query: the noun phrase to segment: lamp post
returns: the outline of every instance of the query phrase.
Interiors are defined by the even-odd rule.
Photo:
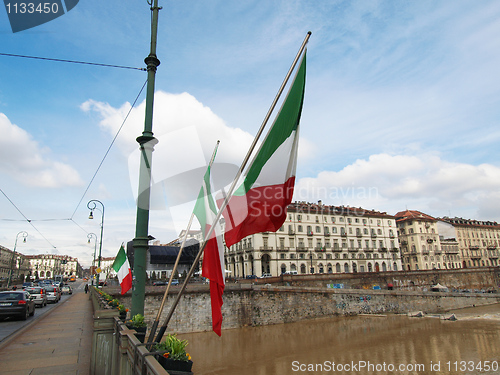
[[[102,217],[100,227],[101,225],[100,238],[99,254],[98,259],[98,268],[100,268],[101,264],[102,243],[103,235],[104,213],[105,209],[103,203],[98,200],[92,200],[88,202],[87,207],[91,210],[89,215],[89,219],[93,219],[93,212],[95,209],[100,210],[96,207],[98,202],[102,207]],[[97,278],[96,276],[97,283],[97,287],[99,287],[99,273],[97,273]]]
[[[20,231],[16,236],[16,238],[12,256],[9,273],[8,283],[7,284],[7,288],[9,288],[11,283],[12,278],[13,268],[14,263],[15,255],[17,244],[18,239],[20,235],[23,237],[23,242],[26,243],[26,238],[28,237],[28,233],[25,231]]]
[[[92,270],[95,271],[95,262],[97,246],[97,235],[93,233],[89,233],[87,236],[88,240],[89,245],[90,244],[91,238],[94,237],[95,241],[94,251],[93,255]],[[94,285],[94,278],[92,274],[91,273],[92,281],[92,285]]]
[[[134,254],[133,276],[135,281],[133,285],[132,296],[131,316],[138,314],[144,315],[146,270],[146,265],[147,251],[149,247],[148,239],[151,177],[152,155],[154,147],[158,141],[153,135],[153,109],[156,69],[161,64],[156,54],[158,15],[160,8],[158,5],[158,0],[149,0],[148,3],[151,7],[151,33],[150,54],[144,59],[147,66],[147,83],[145,116],[144,129],[141,136],[136,139],[140,146],[141,156],[141,160],[139,172],[139,182],[137,203],[136,226],[136,234],[133,240]]]

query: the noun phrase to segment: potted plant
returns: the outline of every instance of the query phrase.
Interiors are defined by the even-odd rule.
[[[153,346],[153,350],[160,352],[156,357],[158,361],[162,366],[163,368],[171,373],[188,374],[192,374],[191,370],[193,363],[189,354],[185,349],[188,344],[187,340],[181,340],[176,337],[176,335],[170,334],[166,336],[166,340]]]
[[[132,317],[132,319],[126,321],[126,324],[127,328],[132,329],[136,331],[136,336],[139,340],[139,341],[143,343],[144,341],[147,329],[147,325],[144,321],[144,316],[140,314],[137,314]]]
[[[119,309],[120,320],[125,321],[126,317],[128,311],[123,304],[119,304],[117,307],[118,311]]]

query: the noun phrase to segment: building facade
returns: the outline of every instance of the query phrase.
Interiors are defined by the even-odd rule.
[[[16,280],[19,279],[23,279],[28,274],[29,270],[29,263],[24,255],[16,251],[15,253],[11,250],[7,248],[0,245],[0,280],[4,280],[8,279],[10,272],[12,267],[12,279]]]
[[[287,219],[279,231],[260,233],[248,236],[238,243],[225,250],[226,267],[230,276],[243,277],[250,275],[262,276],[264,274],[276,276],[286,273],[298,274],[368,272],[389,271],[402,269],[395,217],[383,212],[350,207],[322,205],[321,201],[316,204],[296,202],[287,207]]]
[[[409,210],[398,212],[395,216],[397,221],[398,233],[402,255],[402,260],[404,269],[409,271],[414,270],[422,270],[441,269],[445,268],[445,260],[441,246],[437,224],[438,220],[430,216],[419,211]]]
[[[36,279],[51,279],[58,275],[62,275],[66,278],[73,275],[81,278],[83,274],[83,269],[76,258],[65,255],[47,254],[40,254],[36,255],[25,255],[29,268],[29,277]]]
[[[458,250],[461,260],[461,265],[463,268],[496,266],[500,265],[499,261],[500,229],[500,225],[496,222],[444,217],[440,219],[440,229],[451,231],[453,233],[458,245]]]

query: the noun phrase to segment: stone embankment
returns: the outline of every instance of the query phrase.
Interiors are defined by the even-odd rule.
[[[283,323],[329,316],[364,314],[399,313],[407,313],[411,311],[422,311],[426,313],[442,313],[454,309],[500,303],[500,268],[495,268],[466,270],[441,270],[414,272],[392,272],[364,274],[344,274],[287,276],[260,280],[252,283],[227,283],[224,295],[224,304],[222,310],[224,319],[223,329]],[[182,332],[211,331],[211,318],[210,297],[208,285],[193,284],[188,287],[177,308],[169,325],[168,331]],[[145,304],[145,319],[150,322],[154,320],[163,295],[164,287],[148,287]],[[178,289],[174,287],[169,295],[161,320],[165,317]],[[449,288],[449,292],[431,292],[430,287],[438,283]],[[127,306],[131,306],[131,298],[129,294],[117,298]]]

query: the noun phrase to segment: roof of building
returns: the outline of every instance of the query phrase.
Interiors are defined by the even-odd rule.
[[[395,217],[398,222],[410,220],[415,220],[432,221],[436,221],[438,220],[431,216],[415,210],[407,210],[396,213]]]
[[[320,201],[316,204],[303,201],[299,202],[295,202],[291,204],[287,207],[287,212],[292,212],[310,214],[327,214],[349,216],[367,217],[390,218],[394,218],[394,216],[386,213],[374,210],[370,210],[359,207],[341,206],[325,205]]]
[[[180,243],[176,243],[177,245],[169,246],[171,245],[149,245],[150,261],[151,264],[174,264],[180,249]],[[179,261],[179,264],[192,264],[196,257],[199,250],[199,242],[195,240],[187,240]],[[133,269],[134,258],[133,245],[132,241],[127,243],[127,254],[131,266]]]
[[[455,218],[444,217],[438,219],[446,222],[455,226],[464,226],[471,227],[471,226],[475,227],[490,228],[494,227],[496,229],[500,229],[500,225],[496,222],[466,219],[455,217]]]

